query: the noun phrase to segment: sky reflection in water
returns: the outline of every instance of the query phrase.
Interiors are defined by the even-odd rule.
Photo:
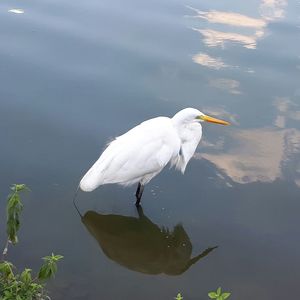
[[[205,150],[194,155],[196,159],[204,158],[214,163],[217,167],[234,181],[238,183],[248,183],[258,181],[267,182],[271,182],[279,178],[283,178],[286,169],[293,173],[295,182],[299,186],[300,172],[298,155],[300,151],[300,131],[295,128],[287,128],[286,125],[290,119],[298,121],[300,112],[299,106],[286,99],[279,98],[273,103],[278,113],[274,120],[274,127],[247,129],[234,129],[227,138],[231,139],[233,146],[226,149],[223,146],[224,136],[220,141],[210,145],[207,149],[217,150],[217,153],[205,153]]]
[[[290,120],[299,121],[300,110],[299,105],[293,102],[287,97],[274,97],[273,104],[275,112],[274,121],[268,126],[258,128],[244,129],[235,128],[217,141],[206,148],[208,152],[194,154],[196,159],[206,159],[210,161],[235,183],[248,183],[258,181],[271,182],[279,178],[283,178],[285,173],[284,169],[288,169],[294,176],[294,182],[299,186],[300,170],[299,163],[296,158],[300,150],[300,134],[299,130],[288,125]],[[266,37],[269,23],[281,20],[285,17],[285,9],[288,3],[284,0],[263,0],[258,7],[259,18],[255,18],[234,12],[211,10],[205,12],[190,6],[186,6],[196,14],[188,17],[199,19],[199,26],[203,27],[201,20],[205,20],[208,24],[219,24],[227,26],[228,31],[219,31],[212,29],[191,27],[197,32],[201,33],[204,44],[208,47],[218,47],[225,48],[230,41],[248,49],[256,49],[258,42]],[[239,68],[239,66],[231,66],[226,64],[221,57],[213,57],[206,53],[201,52],[193,56],[193,62],[215,70],[220,70],[224,68]],[[217,89],[223,90],[236,95],[243,93],[240,89],[240,81],[229,78],[214,78],[209,80],[209,85]],[[233,146],[223,147],[225,138],[230,139]],[[252,30],[251,34],[242,34],[244,28]],[[213,112],[218,115],[222,115],[217,110]],[[255,72],[249,67],[248,73]],[[231,32],[235,27],[238,32]],[[210,154],[210,149],[217,150]]]
[[[266,28],[271,21],[273,21],[284,18],[285,13],[284,9],[288,2],[284,0],[263,0],[259,6],[258,11],[260,18],[253,18],[242,14],[231,12],[210,10],[212,11],[201,11],[195,8],[187,6],[197,14],[193,17],[195,18],[203,19],[212,24],[219,24],[236,27],[242,31],[243,28],[247,28],[253,30],[254,32],[250,34],[245,34],[238,32],[234,32],[226,31],[226,32],[215,30],[208,28],[203,29],[193,28],[196,31],[202,34],[204,43],[209,47],[214,47],[219,46],[224,47],[227,42],[231,42],[238,43],[244,47],[250,49],[255,49],[257,45],[257,41],[265,36],[266,32]]]

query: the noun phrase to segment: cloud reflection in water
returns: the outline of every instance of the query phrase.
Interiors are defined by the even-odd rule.
[[[259,18],[256,18],[233,12],[212,10],[208,11],[202,11],[192,7],[186,6],[197,14],[189,17],[203,19],[212,24],[220,24],[232,27],[239,28],[240,30],[245,29],[254,30],[254,32],[247,34],[242,32],[222,31],[209,28],[201,28],[201,29],[193,27],[192,29],[200,33],[203,37],[204,44],[209,47],[224,47],[227,42],[237,43],[248,49],[255,49],[257,46],[257,40],[265,36],[266,27],[267,27],[269,23],[283,18],[285,14],[285,7],[287,4],[287,0],[262,0],[262,1],[258,8]]]
[[[256,47],[256,43],[258,36],[254,35],[246,35],[237,33],[229,32],[223,32],[210,29],[198,29],[194,28],[192,29],[202,34],[204,43],[208,46],[211,47],[221,46],[220,47],[224,48],[225,44],[225,42],[233,42],[238,43],[249,49],[255,49]]]
[[[221,90],[225,90],[232,94],[241,94],[241,91],[239,90],[240,84],[240,82],[236,80],[223,78],[218,78],[216,79],[212,79],[209,81],[209,85],[216,88]]]
[[[229,25],[234,26],[242,27],[257,28],[255,29],[265,27],[267,23],[263,20],[258,18],[254,18],[250,17],[237,13],[221,11],[212,10],[208,11],[201,11],[192,7],[188,6],[187,7],[191,9],[197,13],[196,18],[201,18],[206,20],[211,23],[216,23]]]
[[[204,53],[200,53],[198,54],[193,56],[193,61],[196,63],[206,67],[218,70],[222,68],[228,67],[222,60],[221,58],[214,58]]]
[[[195,154],[195,159],[206,159],[213,163],[220,171],[225,173],[233,181],[239,183],[248,183],[257,181],[266,182],[271,182],[279,178],[284,178],[286,171],[293,174],[294,181],[298,186],[300,182],[300,161],[299,157],[300,147],[300,130],[293,128],[287,128],[286,125],[290,120],[295,120],[295,116],[300,116],[300,111],[296,109],[297,106],[286,98],[277,98],[273,105],[277,111],[274,121],[274,127],[247,129],[233,129],[227,138],[232,140],[232,146],[224,150],[224,143],[219,143],[222,147],[215,147],[213,145],[206,143],[208,152],[202,149],[200,153]],[[209,152],[210,146],[218,152],[213,153]]]

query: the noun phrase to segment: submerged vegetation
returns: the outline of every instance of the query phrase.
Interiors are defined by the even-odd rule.
[[[32,269],[26,267],[23,271],[19,272],[13,264],[14,263],[4,260],[8,253],[8,248],[10,244],[15,245],[18,243],[18,238],[17,233],[20,227],[20,217],[23,207],[21,200],[20,193],[29,190],[25,184],[14,184],[11,188],[12,192],[9,194],[7,202],[7,226],[6,230],[7,234],[7,241],[3,251],[0,263],[0,300],[43,300],[50,299],[45,288],[46,281],[54,276],[57,270],[57,262],[64,256],[52,254],[43,258],[43,263],[38,273],[33,277]]]

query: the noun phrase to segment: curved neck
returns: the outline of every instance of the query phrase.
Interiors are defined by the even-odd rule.
[[[177,127],[185,123],[185,116],[181,111],[177,113],[171,118],[171,119],[174,126]]]

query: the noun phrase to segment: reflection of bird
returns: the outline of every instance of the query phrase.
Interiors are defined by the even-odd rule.
[[[116,215],[105,215],[99,214],[93,211],[88,211],[81,220],[92,235],[98,242],[106,256],[121,265],[129,269],[146,274],[158,274],[163,273],[169,275],[179,275],[189,269],[189,267],[211,252],[215,247],[206,249],[199,255],[191,259],[192,245],[189,238],[182,225],[177,225],[172,232],[165,228],[161,229],[144,215],[141,208],[139,208],[139,218]]]
[[[173,118],[163,117],[159,117],[148,120],[135,127],[111,142],[99,158],[84,176],[80,183],[80,188],[84,191],[92,191],[101,185],[111,183],[118,183],[124,185],[130,185],[135,183],[139,183],[136,193],[137,200],[136,204],[138,207],[142,195],[144,186],[166,166],[170,162],[183,172],[187,164],[194,153],[202,135],[202,127],[200,123],[206,121],[226,125],[230,124],[228,122],[212,118],[193,108],[186,108],[175,114]]]

